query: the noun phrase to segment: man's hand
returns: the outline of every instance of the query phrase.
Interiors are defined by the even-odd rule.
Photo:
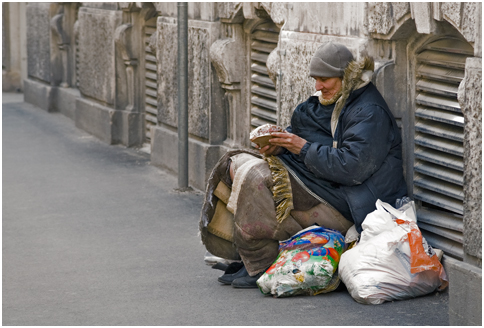
[[[256,145],[256,148],[258,148],[260,153],[266,156],[275,155],[273,156],[280,154],[284,151],[281,147],[278,146],[274,146],[269,144],[260,149],[258,145]]]
[[[271,147],[283,147],[295,154],[298,155],[303,147],[307,142],[306,140],[294,134],[286,132],[273,132],[270,136],[276,137],[269,140]]]

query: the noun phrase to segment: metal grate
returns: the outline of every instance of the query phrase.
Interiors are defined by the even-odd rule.
[[[464,118],[457,100],[457,92],[459,84],[464,77],[466,57],[473,55],[473,49],[469,44],[461,40],[446,38],[427,44],[417,55],[415,129],[414,198],[420,202],[418,213],[418,221],[423,234],[430,244],[441,249],[447,254],[459,259],[463,259],[462,235],[463,227],[463,158]]]
[[[277,96],[275,86],[269,76],[266,65],[269,54],[277,47],[279,33],[279,29],[273,22],[267,22],[257,26],[251,35],[251,117],[251,126],[254,128],[267,123],[276,124],[277,120]]]
[[[145,47],[145,83],[144,81],[145,89],[145,143],[150,145],[151,139],[151,127],[157,125],[157,67],[156,54],[152,52],[149,46],[150,38],[156,31],[156,17],[147,21],[145,27],[144,43]]]

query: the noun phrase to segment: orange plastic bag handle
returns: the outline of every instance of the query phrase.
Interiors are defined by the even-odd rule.
[[[435,254],[431,257],[426,253],[423,247],[422,240],[422,236],[420,231],[416,223],[412,221],[405,221],[400,219],[396,219],[395,222],[400,225],[406,224],[410,226],[411,230],[408,234],[408,239],[411,252],[410,260],[411,266],[411,273],[413,274],[428,270],[440,271],[442,266]]]

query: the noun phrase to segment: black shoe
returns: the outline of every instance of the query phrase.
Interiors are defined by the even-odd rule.
[[[265,271],[263,271],[254,276],[251,276],[247,275],[247,276],[235,279],[232,283],[232,287],[237,288],[258,288],[256,281],[263,275]]]
[[[224,271],[225,274],[232,274],[237,272],[245,265],[241,262],[233,262],[228,265],[223,263],[218,262],[211,267],[214,269],[216,269]]]
[[[241,278],[245,276],[248,276],[248,273],[244,265],[240,270],[235,273],[231,274],[225,274],[219,277],[218,280],[220,282],[227,285],[231,285],[234,280],[238,278]]]

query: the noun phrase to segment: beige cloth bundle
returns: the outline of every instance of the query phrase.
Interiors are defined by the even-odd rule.
[[[209,232],[219,237],[234,243],[233,229],[234,231],[234,215],[227,209],[226,205],[228,202],[231,192],[230,188],[225,185],[221,180],[215,190],[214,195],[219,199],[217,203],[214,215],[211,222],[208,224],[207,229]]]

